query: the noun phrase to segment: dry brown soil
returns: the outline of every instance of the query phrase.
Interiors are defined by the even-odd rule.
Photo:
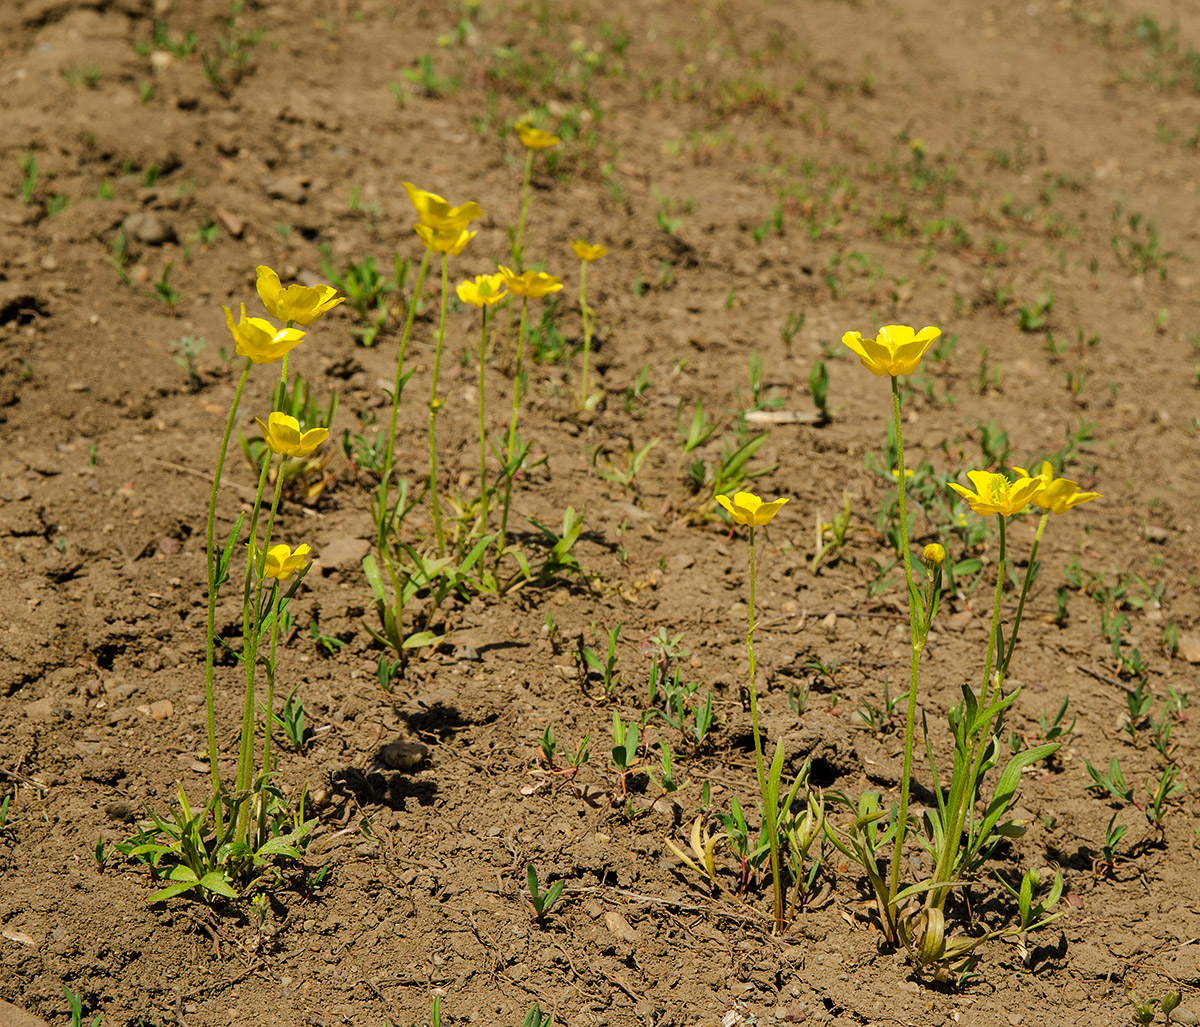
[[[1200,11],[1179,0],[500,2],[309,1],[209,0],[6,0],[0,7],[0,573],[0,793],[11,797],[0,839],[0,998],[56,1025],[69,1022],[64,984],[108,1024],[425,1024],[437,989],[447,1024],[518,1025],[534,1001],[564,1025],[995,1024],[1112,1025],[1131,1021],[1130,989],[1147,998],[1182,989],[1181,1022],[1198,1022],[1197,721],[1170,698],[1194,694],[1200,636],[1196,446]],[[518,481],[513,519],[530,554],[568,505],[587,513],[578,577],[447,605],[448,643],[418,653],[390,695],[377,685],[372,609],[354,541],[370,538],[370,477],[333,446],[323,493],[287,500],[280,531],[326,555],[298,596],[280,678],[302,700],[312,735],[300,754],[278,744],[280,784],[292,795],[309,782],[321,814],[307,869],[329,866],[324,887],[306,894],[299,869],[274,893],[261,931],[247,903],[146,902],[155,885],[137,864],[92,859],[184,788],[204,794],[204,512],[220,430],[233,390],[221,304],[256,306],[253,268],[267,262],[288,280],[321,281],[321,262],[417,260],[404,180],[488,211],[454,275],[479,274],[508,256],[524,158],[509,126],[529,113],[568,136],[553,162],[537,158],[525,254],[567,280],[553,319],[569,348],[580,343],[575,236],[609,246],[590,276],[600,408],[575,418],[578,360],[530,364],[522,429],[545,462]],[[1025,943],[989,942],[975,978],[956,988],[929,983],[879,943],[859,872],[830,852],[812,905],[772,938],[767,893],[715,898],[664,847],[664,833],[683,841],[706,781],[718,810],[735,794],[756,808],[745,672],[747,541],[718,519],[696,518],[676,421],[700,400],[719,430],[697,453],[711,465],[754,400],[749,360],[761,359],[761,402],[807,414],[814,362],[827,365],[830,421],[776,424],[752,461],[758,492],[792,498],[760,540],[758,653],[764,729],[821,788],[898,795],[901,714],[872,730],[855,711],[906,690],[907,625],[902,589],[876,587],[890,551],[876,519],[890,485],[866,458],[884,445],[889,391],[839,345],[842,332],[892,323],[942,326],[948,343],[911,378],[904,399],[909,461],[946,473],[1038,461],[1078,434],[1065,473],[1104,498],[1051,520],[1011,681],[1023,686],[1005,729],[1032,744],[1066,697],[1063,749],[1024,776],[1020,808],[1031,829],[992,863],[1004,874],[1058,863],[1066,877],[1062,919]],[[670,743],[686,788],[667,799],[641,774],[626,809],[607,760],[612,712],[637,720],[646,706],[647,646],[660,629],[682,636],[684,677],[713,694],[719,724],[695,753],[657,719],[642,734],[645,764]],[[367,348],[348,304],[317,325],[291,362],[322,402],[336,391],[335,442],[385,410],[400,335],[395,315]],[[979,672],[997,550],[994,525],[981,545],[946,536],[953,560],[981,557],[985,574],[947,594],[926,659],[920,701],[944,766],[947,706]],[[447,495],[474,489],[476,313],[452,308],[442,371],[441,484]],[[432,286],[415,328],[398,451],[403,475],[421,480],[436,304]],[[1181,785],[1156,832],[1146,816],[1147,785],[1168,766],[1145,719],[1126,732],[1126,693],[1143,673]],[[593,753],[573,789],[539,773],[537,739],[549,724],[566,747],[590,733]],[[1009,922],[1013,907],[987,872],[953,914],[961,930]],[[579,639],[596,648],[619,622],[619,679],[611,697],[576,667]],[[599,477],[588,454],[604,444],[615,458],[658,438],[633,489]],[[218,667],[220,757],[232,762],[240,680],[230,660]],[[522,892],[528,863],[566,890],[543,924],[532,922]],[[234,446],[218,510],[226,529],[246,501],[254,475]],[[849,541],[811,574],[815,529],[843,506],[852,508]],[[1135,790],[1132,804],[1089,791],[1085,760],[1102,769],[1115,757]],[[501,353],[488,365],[489,431],[503,432],[510,362]],[[249,435],[269,400],[271,374],[253,374],[237,426]],[[396,771],[377,759],[397,739],[429,747],[419,766]],[[168,344],[185,336],[205,337],[195,388]],[[1129,827],[1113,867],[1097,865],[1112,815]],[[1019,518],[1010,533],[1020,563],[1035,522]],[[405,525],[412,542],[429,537],[424,506]],[[931,802],[929,770],[918,760],[916,803]],[[341,645],[330,655],[308,631],[312,619]],[[221,629],[236,639],[236,605],[220,607]],[[931,541],[933,526],[918,513],[914,542]],[[802,715],[788,700],[809,687]]]

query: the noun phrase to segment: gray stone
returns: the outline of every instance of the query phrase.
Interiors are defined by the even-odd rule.
[[[342,537],[333,540],[323,546],[316,561],[322,574],[326,574],[334,570],[349,567],[357,567],[370,549],[370,543],[363,539],[350,537]]]

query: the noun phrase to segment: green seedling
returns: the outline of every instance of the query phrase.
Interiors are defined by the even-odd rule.
[[[1155,1017],[1155,1012],[1159,1004],[1159,1000],[1154,998],[1143,1001],[1131,987],[1127,992],[1127,996],[1134,1008],[1132,1016],[1134,1023],[1141,1025],[1148,1025],[1152,1023]]]
[[[553,1013],[543,1013],[539,1005],[535,1003],[527,1012],[521,1027],[552,1027],[553,1021]]]
[[[185,335],[177,339],[169,341],[167,345],[172,352],[174,362],[186,372],[189,391],[195,391],[200,388],[201,382],[198,365],[198,357],[206,344],[205,338],[189,335]]]
[[[789,355],[796,335],[804,325],[806,318],[805,312],[797,312],[788,316],[781,328],[781,337],[784,344]]]
[[[1040,737],[1043,742],[1051,742],[1063,739],[1071,734],[1078,718],[1074,716],[1069,725],[1063,726],[1063,720],[1069,704],[1069,697],[1065,697],[1054,717],[1048,721],[1044,712],[1039,715],[1038,721],[1040,732]]]
[[[814,363],[813,368],[810,374],[809,385],[814,404],[820,417],[820,424],[830,421],[827,403],[828,381],[828,373],[824,360],[818,358]]]
[[[584,644],[582,634],[579,640],[579,657],[581,666],[584,670],[585,678],[589,671],[600,675],[606,696],[612,693],[616,686],[618,673],[616,651],[617,642],[624,623],[618,623],[615,628],[608,632],[608,641],[607,654],[603,662],[597,652]]]
[[[826,557],[836,553],[844,547],[850,533],[851,511],[851,503],[848,491],[843,490],[843,506],[840,512],[834,514],[830,523],[822,523],[821,512],[816,512],[816,527],[815,552],[810,564],[810,572],[815,576]]]
[[[314,616],[310,621],[310,634],[320,649],[332,656],[347,643],[335,636],[325,634],[319,629],[318,619]]]
[[[1186,786],[1176,780],[1178,769],[1174,763],[1163,770],[1157,782],[1152,779],[1146,783],[1147,800],[1145,811],[1150,826],[1161,836],[1163,829],[1163,821],[1166,811],[1165,807],[1167,802],[1184,791]]]
[[[631,490],[636,495],[640,493],[635,480],[641,471],[649,454],[660,440],[656,437],[635,451],[632,439],[626,439],[627,449],[624,455],[624,465],[620,466],[612,460],[611,450],[602,442],[591,451],[590,458],[593,469],[604,479],[621,485]]]
[[[71,1014],[71,1027],[82,1027],[83,1021],[82,1003],[80,997],[63,984],[62,989],[69,1006]],[[98,1012],[92,1022],[90,1027],[100,1027],[103,1017],[103,1012]]]
[[[1104,792],[1121,801],[1127,803],[1133,803],[1133,789],[1126,783],[1117,757],[1112,757],[1107,772],[1097,771],[1085,757],[1084,763],[1093,784],[1088,787]]]
[[[740,803],[735,794],[730,800],[731,812],[727,814],[716,814],[723,825],[729,848],[739,865],[739,881],[737,890],[738,894],[744,894],[756,879],[764,861],[770,855],[770,844],[761,832],[756,842],[751,843],[750,830]]]
[[[169,282],[169,276],[173,268],[173,262],[168,262],[164,268],[159,280],[154,283],[155,294],[174,311],[179,301],[179,294]]]
[[[550,912],[558,900],[565,886],[565,880],[556,881],[546,892],[540,892],[538,876],[534,866],[529,864],[527,870],[528,893],[526,900],[532,911],[536,921],[541,922],[546,913]]]
[[[107,258],[109,263],[117,273],[121,283],[127,285],[131,284],[131,279],[126,269],[129,259],[127,244],[128,240],[126,231],[122,228],[117,234],[111,245],[111,255]]]
[[[306,740],[305,718],[302,702],[296,698],[296,689],[294,688],[285,701],[280,714],[272,716],[274,725],[283,731],[294,751],[299,752],[303,750]]]
[[[690,420],[685,428],[684,403],[680,402],[677,412],[677,427],[681,446],[685,455],[708,442],[719,426],[718,422],[712,422],[708,420],[704,412],[703,400],[697,400],[692,412]]]
[[[630,774],[635,773],[637,769],[636,763],[639,740],[639,729],[636,723],[631,720],[627,725],[615,710],[613,716],[613,738],[612,757],[617,773],[622,794],[628,794],[627,781]]]
[[[648,771],[649,775],[661,789],[664,795],[668,795],[680,789],[686,782],[682,783],[676,780],[674,772],[672,752],[666,742],[662,742],[659,766],[659,772]]]
[[[27,151],[18,161],[21,174],[21,180],[18,191],[18,195],[22,203],[27,205],[32,202],[36,190],[38,175],[38,168],[36,159],[32,151]]]

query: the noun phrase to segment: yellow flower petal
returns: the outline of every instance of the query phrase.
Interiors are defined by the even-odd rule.
[[[790,500],[781,498],[765,504],[761,498],[749,492],[739,491],[731,498],[719,494],[717,499],[736,523],[746,525],[764,525],[769,522],[783,505]]]
[[[284,290],[276,272],[267,266],[263,265],[256,268],[258,294],[268,312],[278,320],[305,325],[314,323],[335,306],[345,301],[345,297],[338,297],[336,289],[326,285],[308,287],[297,284],[290,285]]]
[[[235,323],[229,307],[223,307],[227,324],[235,342],[238,355],[246,357],[256,364],[272,363],[277,361],[303,340],[305,333],[297,329],[288,328],[278,329],[267,320],[260,318],[246,318],[244,303],[240,309],[240,320]]]
[[[460,282],[456,287],[456,291],[461,301],[479,307],[490,306],[500,302],[508,296],[504,283],[503,277],[498,274],[476,276],[475,281],[467,280]]]
[[[458,256],[477,233],[465,229],[457,231],[439,231],[431,228],[427,225],[420,223],[414,226],[416,232],[421,239],[427,250],[433,253],[445,253],[452,256]]]
[[[1054,477],[1052,465],[1046,460],[1037,476],[1032,476],[1025,469],[1018,467],[1013,468],[1022,479],[1040,480],[1042,484],[1030,501],[1034,504],[1057,515],[1061,514],[1077,505],[1102,497],[1099,493],[1082,491],[1077,483],[1069,479]]]
[[[848,332],[843,335],[842,342],[856,354],[867,369],[877,376],[895,376],[909,374],[916,369],[929,346],[942,333],[939,328],[928,326],[918,332],[907,326],[889,325],[881,328],[876,339],[866,338],[858,332]]]
[[[443,232],[462,232],[471,221],[483,216],[484,212],[475,202],[471,201],[454,208],[441,196],[419,189],[409,182],[404,182],[404,187],[416,211],[419,221],[434,231]]]
[[[507,267],[500,265],[498,270],[507,288],[514,294],[530,298],[541,298],[563,288],[561,278],[544,273],[528,270],[519,275]]]
[[[306,544],[301,545],[293,552],[288,545],[281,543],[268,548],[265,561],[264,578],[274,578],[280,581],[285,581],[291,578],[305,562],[305,558],[310,551],[310,547]]]
[[[1018,478],[1016,482],[1011,481],[1003,474],[973,470],[968,472],[968,477],[974,487],[974,492],[956,483],[949,483],[950,487],[966,499],[973,510],[981,516],[997,515],[1007,517],[1012,516],[1024,510],[1044,486],[1042,476]]]
[[[537,151],[553,147],[561,142],[560,138],[550,133],[532,126],[526,123],[518,122],[514,126],[521,142],[526,148]]]
[[[582,240],[573,240],[569,244],[572,250],[579,259],[589,263],[604,257],[608,252],[606,247],[601,244],[589,244]]]
[[[270,414],[266,425],[259,419],[255,419],[262,430],[264,442],[273,453],[286,457],[301,458],[309,456],[327,439],[330,431],[326,428],[315,428],[302,433],[298,420],[284,413],[277,411]]]

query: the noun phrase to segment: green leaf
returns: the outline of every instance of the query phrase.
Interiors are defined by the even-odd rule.
[[[238,898],[238,893],[229,885],[223,872],[214,870],[204,875],[198,882],[201,887],[209,891],[227,898],[234,899]]]
[[[421,631],[413,634],[404,640],[402,647],[405,650],[438,644],[446,638],[446,635],[438,635],[429,631]]]
[[[386,604],[386,592],[382,576],[375,557],[372,553],[363,557],[362,568],[377,602]]]
[[[148,904],[153,904],[167,900],[199,886],[199,881],[173,883],[163,888],[149,896],[147,900]]]

